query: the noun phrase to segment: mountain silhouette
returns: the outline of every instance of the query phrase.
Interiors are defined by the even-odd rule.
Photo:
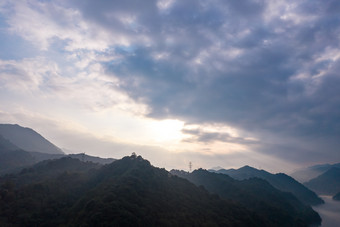
[[[337,163],[333,164],[320,164],[312,166],[305,168],[300,169],[290,174],[292,177],[302,183],[304,183],[324,173],[331,168],[334,167],[340,168],[340,163]]]
[[[61,150],[32,129],[24,128],[18,125],[0,124],[0,175],[3,174],[17,172],[23,168],[28,167],[41,161],[61,158],[66,156]],[[107,164],[116,160],[112,158],[103,158],[87,155],[83,153],[81,154],[69,154],[68,156],[84,161],[102,164]]]
[[[99,166],[89,162],[83,162],[69,157],[55,160],[45,161],[34,166],[23,170],[19,174],[7,175],[0,179],[0,222],[6,226],[124,226],[269,226],[266,220],[243,206],[232,201],[228,201],[211,194],[202,187],[198,187],[186,180],[173,175],[164,169],[153,167],[150,163],[139,156],[132,155],[104,166]]]
[[[12,125],[13,124],[0,124],[0,134],[7,140],[22,150],[36,152],[52,154],[64,154],[61,149],[57,147],[35,131],[29,128],[25,128],[20,126],[16,124]]]
[[[332,195],[332,196],[339,192],[340,190],[340,168],[334,167],[332,167],[324,173],[317,177],[305,183],[305,185],[320,194]]]
[[[189,173],[182,171],[171,170],[171,173],[189,180],[198,186],[204,186],[209,192],[217,194],[223,198],[237,202],[260,215],[262,217],[268,219],[269,226],[306,226],[312,224],[316,224],[321,222],[320,216],[309,206],[302,203],[293,195],[290,193],[282,192],[272,186],[265,180],[258,178],[254,178],[243,180],[236,180],[224,174],[210,172],[206,170],[200,169]]]
[[[254,177],[263,179],[269,182],[273,186],[278,189],[284,192],[289,192],[295,195],[298,199],[306,204],[311,205],[316,205],[324,203],[322,199],[317,196],[315,192],[312,191],[291,177],[283,173],[272,174],[264,170],[259,170],[255,168],[249,166],[245,166],[238,169],[228,169],[230,170],[222,169],[215,172],[220,173],[226,174],[235,179],[242,180],[246,179],[255,178]]]
[[[337,194],[333,196],[333,199],[339,201],[340,201],[340,192],[337,193]]]
[[[27,166],[31,165],[35,163],[35,159],[30,153],[23,150],[19,148],[6,139],[2,136],[0,134],[0,174],[4,173]]]

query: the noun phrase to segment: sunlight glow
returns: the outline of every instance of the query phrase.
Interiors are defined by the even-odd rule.
[[[182,138],[183,136],[181,131],[184,125],[184,122],[178,120],[174,120],[168,119],[167,120],[157,121],[153,121],[148,124],[150,124],[149,126],[153,135],[154,135],[154,138],[153,138],[155,142],[179,142]]]

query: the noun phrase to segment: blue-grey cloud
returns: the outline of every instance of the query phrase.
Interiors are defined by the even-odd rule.
[[[233,136],[228,133],[214,132],[207,132],[203,130],[199,129],[183,129],[182,131],[183,133],[192,136],[189,138],[184,140],[184,142],[195,143],[199,142],[209,144],[217,141],[222,142],[230,143],[243,144],[250,145],[254,144],[258,144],[260,142],[240,137]]]
[[[117,4],[112,1],[103,1],[99,4],[82,0],[81,9],[85,18],[109,29],[123,31],[128,35],[145,36],[149,38],[148,43],[133,43],[133,51],[120,51],[121,60],[113,62],[105,63],[108,72],[118,77],[120,81],[120,88],[136,100],[147,104],[150,108],[149,116],[156,118],[179,118],[191,123],[203,122],[207,123],[220,122],[245,130],[273,134],[279,136],[300,137],[312,143],[314,138],[327,137],[329,152],[335,154],[339,145],[337,138],[340,133],[340,114],[338,59],[335,55],[339,53],[339,33],[340,27],[339,4],[335,1],[314,1],[286,2],[294,6],[290,8],[282,6],[276,9],[279,13],[270,16],[270,1],[211,1],[207,2],[193,1],[175,1],[164,14],[157,10],[157,1],[148,1],[147,5],[129,4]],[[135,16],[136,30],[115,24],[119,22],[104,17],[106,12]],[[157,58],[157,54],[166,56]]]
[[[339,38],[340,30],[340,4],[336,0],[271,1],[267,0],[227,1],[214,0],[208,1],[172,1],[167,8],[159,8],[159,1],[106,1],[73,0],[60,3],[76,11],[87,24],[107,32],[111,36],[106,41],[110,48],[100,51],[98,55],[109,55],[113,53],[118,57],[111,61],[101,61],[107,73],[119,80],[119,89],[138,102],[145,104],[149,107],[148,117],[161,119],[168,118],[175,118],[183,120],[189,124],[212,123],[222,123],[244,131],[249,131],[264,141],[268,135],[276,137],[275,144],[263,148],[263,152],[294,160],[303,159],[308,152],[313,153],[313,157],[323,156],[324,152],[312,145],[320,143],[325,146],[330,157],[336,157],[340,143],[338,137],[340,133],[340,101],[339,96],[340,78],[339,74],[340,54]],[[220,134],[198,133],[197,141],[223,140]],[[283,146],[291,138],[301,138],[301,144],[292,146]],[[126,39],[126,45],[115,46],[114,41],[117,37]],[[306,148],[301,145],[306,142],[312,144]],[[51,17],[60,15],[50,10]],[[58,20],[60,25],[69,21]],[[275,152],[274,145],[278,147]]]

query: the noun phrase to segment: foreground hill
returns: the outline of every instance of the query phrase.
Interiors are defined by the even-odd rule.
[[[332,167],[324,173],[317,177],[305,183],[305,185],[320,194],[330,195],[334,195],[340,191],[340,168]]]
[[[104,226],[268,226],[267,221],[242,206],[231,201],[227,201],[210,194],[204,189],[198,187],[184,179],[172,175],[165,170],[153,167],[148,161],[136,156],[132,156],[121,159],[103,167],[89,162],[82,162],[76,159],[68,158],[42,162],[17,174],[0,177],[0,222],[5,226],[91,226],[97,225]]]
[[[318,197],[315,193],[291,177],[283,173],[273,174],[263,170],[259,170],[248,166],[243,167],[238,169],[230,169],[228,170],[222,169],[215,172],[220,173],[226,174],[235,179],[241,180],[253,178],[255,177],[263,179],[269,182],[273,186],[278,189],[285,192],[289,192],[295,195],[298,199],[306,204],[311,205],[316,205],[324,203],[322,199]]]
[[[0,124],[0,135],[1,135],[7,140],[22,150],[36,152],[52,154],[63,154],[62,150],[47,140],[39,134],[33,130],[29,128],[25,128],[15,124],[16,125],[6,124]]]
[[[264,218],[269,219],[270,225],[273,226],[306,226],[312,224],[316,224],[321,222],[320,216],[309,206],[302,203],[290,193],[282,192],[272,186],[264,180],[258,178],[254,178],[238,181],[224,174],[213,173],[205,170],[200,169],[189,173],[182,171],[171,170],[171,173],[189,180],[198,186],[204,186],[209,191],[217,194],[223,198],[235,201],[252,210]]]

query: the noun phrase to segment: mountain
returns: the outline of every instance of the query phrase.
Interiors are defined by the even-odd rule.
[[[0,175],[17,171],[19,171],[23,168],[35,164],[40,161],[48,159],[52,159],[59,158],[65,155],[61,154],[51,154],[35,152],[29,152],[22,149],[18,147],[5,138],[0,134]]]
[[[27,152],[22,150],[0,135],[0,174],[19,168],[30,165],[35,163],[35,160],[33,156]]]
[[[0,175],[4,174],[8,174],[18,172],[24,168],[30,167],[30,166],[42,161],[58,159],[64,157],[70,157],[85,162],[91,162],[97,164],[103,165],[111,163],[116,159],[110,158],[104,158],[96,157],[84,154],[72,154],[68,155],[60,154],[51,154],[36,152],[28,152],[20,149],[14,150],[13,149],[9,150],[9,149],[5,150],[0,148]],[[0,136],[0,147],[2,141]]]
[[[340,192],[337,193],[337,194],[333,196],[333,200],[335,200],[340,201]]]
[[[68,156],[72,158],[78,159],[84,162],[91,162],[106,165],[104,164],[109,164],[116,160],[117,159],[109,158],[103,158],[87,155],[83,153],[78,153],[80,154],[69,154]]]
[[[49,160],[45,160],[29,167],[23,168],[20,172],[16,173],[8,174],[0,177],[0,183],[6,183],[6,181],[10,181],[14,184],[19,188],[24,185],[35,184],[53,179],[61,175],[70,173],[74,174],[85,173],[90,170],[99,169],[102,165],[90,162],[81,162],[80,160],[69,157],[61,157],[63,158]]]
[[[83,162],[69,157],[50,161],[45,161],[25,170],[18,174],[10,175],[0,178],[0,223],[5,226],[125,226],[269,226],[265,220],[242,206],[231,201],[224,200],[207,192],[204,188],[198,187],[186,180],[172,175],[164,169],[154,168],[148,161],[136,156],[130,156],[101,167],[89,162]]]
[[[16,124],[15,125],[9,124],[0,124],[0,135],[1,135],[7,140],[19,148],[28,151],[44,153],[53,154],[63,154],[62,150],[47,140],[39,134],[33,130],[29,128],[25,128],[20,126]]]
[[[285,174],[281,173],[276,174],[272,174],[264,170],[259,170],[255,168],[249,166],[245,166],[238,169],[230,169],[228,170],[222,169],[215,172],[220,173],[226,174],[235,179],[241,180],[253,178],[255,177],[263,179],[269,182],[273,186],[278,189],[284,192],[289,192],[296,196],[299,200],[309,205],[316,205],[324,203],[322,199],[318,197],[315,193],[291,177]]]
[[[340,168],[340,163],[335,163],[337,164],[323,164],[311,166],[306,168],[300,169],[290,174],[290,176],[302,183],[306,182],[322,174],[328,170],[333,167],[337,167]]]
[[[0,124],[0,175],[19,171],[23,168],[37,163],[41,161],[60,158],[66,156],[61,150],[32,129],[22,127],[18,125]],[[116,160],[115,159],[109,158],[103,158],[91,156],[84,154],[70,154],[69,156],[84,161],[102,164],[108,164]]]
[[[189,173],[182,171],[172,170],[171,173],[189,180],[198,186],[204,186],[209,192],[217,194],[223,198],[237,202],[260,215],[261,217],[269,219],[268,222],[270,226],[307,226],[313,224],[317,224],[321,222],[320,216],[309,206],[302,203],[294,196],[290,193],[282,192],[272,186],[265,180],[258,178],[253,178],[245,180],[236,180],[224,174],[215,173],[200,169]]]
[[[333,195],[339,192],[340,190],[340,168],[334,167],[332,167],[324,173],[317,177],[303,184],[320,194]]]
[[[0,137],[0,152],[3,151],[8,151],[19,150],[19,149],[16,145],[12,144],[9,140],[5,139],[1,134]]]

